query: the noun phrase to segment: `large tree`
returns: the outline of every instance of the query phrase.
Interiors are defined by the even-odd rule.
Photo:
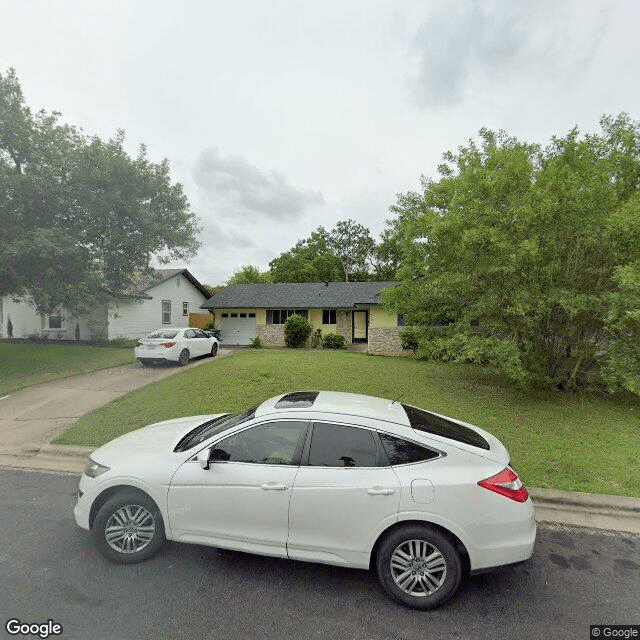
[[[125,151],[123,131],[106,141],[86,135],[76,127],[62,123],[60,113],[41,111],[34,113],[27,105],[16,73],[11,69],[0,77],[0,294],[30,299],[40,313],[46,314],[61,302],[70,313],[80,314],[89,311],[99,301],[130,286],[138,275],[150,272],[152,257],[162,263],[172,260],[188,261],[198,249],[198,223],[180,184],[172,183],[168,161],[152,163],[143,145],[134,159]]]
[[[387,303],[422,328],[421,357],[489,363],[522,384],[540,382],[566,389],[593,386],[640,392],[640,124],[625,115],[602,118],[600,133],[581,136],[576,128],[563,137],[555,137],[546,145],[527,144],[505,134],[481,129],[479,139],[445,155],[438,180],[423,179],[422,192],[400,195],[394,208],[403,237],[403,286],[388,294]]]
[[[271,277],[274,282],[304,282],[366,280],[370,277],[370,272],[374,256],[375,243],[371,237],[369,229],[353,220],[339,221],[333,229],[329,231],[320,226],[306,239],[300,241],[291,249],[283,253],[269,263]]]

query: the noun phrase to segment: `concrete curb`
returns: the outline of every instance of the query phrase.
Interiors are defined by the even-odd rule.
[[[573,526],[578,526],[640,534],[640,499],[622,496],[593,494],[544,489],[530,489],[529,492],[534,503],[536,520],[540,522],[548,522]]]
[[[640,534],[640,499],[622,496],[590,494],[577,492],[566,492],[557,490],[531,488],[529,492],[533,501],[537,523],[550,523]],[[22,468],[62,472],[81,473],[86,466],[88,458],[95,449],[91,447],[56,445],[49,444],[36,449],[6,451],[0,454],[0,467]]]

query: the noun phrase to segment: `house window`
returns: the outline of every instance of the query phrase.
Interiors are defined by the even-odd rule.
[[[171,324],[171,300],[162,300],[162,324]]]
[[[179,276],[177,276],[176,279],[176,286],[179,287],[181,286],[181,280]]]
[[[398,314],[397,317],[397,326],[402,327],[406,326],[405,324],[405,320],[404,315],[400,314]]]
[[[189,314],[189,303],[187,302],[183,302],[183,316],[188,316]]]
[[[256,314],[254,313],[249,313],[248,316],[250,318],[255,318],[256,316]]]
[[[58,305],[48,317],[48,322],[47,329],[63,329],[63,315],[62,306]]]
[[[267,324],[284,324],[289,316],[296,314],[304,318],[308,318],[308,309],[276,309],[267,311]]]
[[[323,309],[323,319],[322,324],[326,325],[333,324],[337,324],[337,314],[335,309]]]
[[[222,313],[222,318],[228,318],[229,316],[229,314],[227,313]]]
[[[245,313],[240,313],[239,316],[241,318],[246,318],[247,316],[247,314]]]
[[[236,313],[231,313],[230,316],[232,318],[237,318],[238,316],[238,314]]]

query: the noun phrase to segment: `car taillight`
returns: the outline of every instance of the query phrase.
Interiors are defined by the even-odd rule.
[[[165,342],[167,343],[163,343],[160,345],[166,348],[170,348],[174,346],[175,346],[176,343],[174,342]]]
[[[502,495],[517,502],[525,502],[529,496],[528,492],[514,471],[507,467],[502,471],[495,475],[480,481],[476,484],[484,488]]]

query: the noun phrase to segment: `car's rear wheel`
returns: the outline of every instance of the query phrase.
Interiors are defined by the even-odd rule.
[[[183,349],[179,356],[178,363],[180,366],[184,366],[188,364],[190,355],[188,349]]]
[[[218,344],[216,343],[215,342],[212,346],[211,351],[211,356],[214,357],[217,355],[218,351]]]
[[[453,543],[442,533],[427,526],[407,525],[391,533],[382,543],[377,553],[376,564],[379,579],[387,594],[396,601],[409,607],[426,610],[435,608],[450,599],[458,589],[461,581],[462,567],[460,556]]]
[[[143,561],[155,554],[162,545],[165,539],[163,520],[157,505],[149,496],[137,491],[123,491],[110,498],[100,509],[93,523],[92,531],[98,551],[111,562],[122,564],[130,564]]]

